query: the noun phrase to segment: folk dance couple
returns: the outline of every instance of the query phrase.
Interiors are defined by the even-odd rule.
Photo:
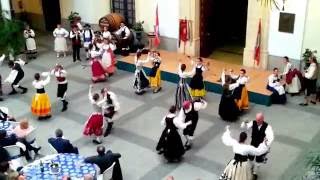
[[[246,73],[245,69],[241,69],[239,74],[238,76],[234,75],[232,69],[227,75],[225,68],[222,72],[221,77],[221,81],[223,89],[223,90],[219,106],[219,114],[222,119],[228,121],[233,121],[237,120],[239,115],[240,115],[241,111],[246,110],[249,108],[249,103],[248,92],[245,85],[248,83],[249,79],[246,75]]]
[[[257,178],[258,170],[262,163],[265,163],[267,159],[266,156],[270,149],[271,143],[273,142],[274,136],[272,128],[268,123],[264,122],[264,117],[262,113],[258,113],[256,116],[256,120],[249,122],[244,122],[241,124],[241,128],[245,128],[247,130],[252,129],[252,136],[251,145],[246,145],[247,133],[245,132],[241,132],[238,141],[232,138],[230,133],[229,126],[227,126],[226,130],[222,137],[222,142],[227,146],[231,146],[235,154],[233,159],[228,163],[223,173],[220,177],[220,180],[228,180],[232,179],[237,180],[256,180]]]
[[[150,87],[153,89],[153,93],[158,93],[161,89],[161,72],[160,68],[161,60],[160,53],[158,52],[149,52],[146,60],[141,60],[141,55],[142,55],[141,51],[138,51],[135,58],[135,66],[136,66],[134,82],[134,87],[136,94],[141,95],[145,93],[146,89]],[[153,67],[152,66],[149,76],[149,80],[142,66],[150,61],[152,61]]]
[[[116,96],[113,92],[109,91],[105,88],[101,90],[101,94],[100,96],[98,92],[93,94],[92,93],[93,86],[91,84],[89,88],[89,93],[88,95],[90,102],[92,105],[94,110],[90,116],[85,124],[85,127],[83,133],[86,136],[95,136],[95,139],[92,141],[97,144],[101,144],[102,143],[101,138],[103,134],[104,120],[104,116],[107,122],[107,126],[106,130],[104,134],[105,137],[108,136],[112,128],[113,124],[113,116],[119,111],[120,107],[119,103]]]
[[[185,101],[182,108],[177,117],[176,114],[177,110],[175,106],[171,106],[169,110],[169,114],[168,114],[162,119],[161,124],[165,126],[156,148],[159,154],[164,154],[164,156],[169,162],[177,160],[179,161],[184,153],[191,148],[192,142],[194,138],[194,132],[196,128],[199,118],[198,111],[202,109],[206,108],[207,104],[204,100],[199,100],[201,101],[195,102]],[[183,130],[183,134],[186,138],[186,142],[184,146],[183,144],[178,130],[179,129]]]
[[[68,103],[66,100],[66,94],[68,86],[68,82],[66,78],[68,73],[64,70],[62,65],[58,64],[57,64],[54,69],[50,72],[52,73],[47,72],[43,72],[40,76],[39,72],[34,75],[34,79],[35,79],[32,84],[36,90],[36,94],[34,96],[32,100],[31,109],[31,111],[33,115],[38,117],[39,120],[45,119],[49,119],[51,116],[51,106],[50,99],[48,95],[45,90],[45,86],[50,83],[50,74],[56,76],[57,85],[58,83],[57,90],[57,98],[61,100],[63,107],[61,111],[63,112],[67,110]],[[40,79],[42,75],[43,79]]]
[[[107,77],[111,76],[115,73],[116,67],[116,60],[115,56],[113,52],[116,48],[117,47],[108,40],[109,39],[104,39],[103,45],[102,43],[100,46],[96,40],[91,44],[89,46],[89,52],[91,59],[92,80],[95,84],[95,82],[100,82],[104,81],[108,78]]]

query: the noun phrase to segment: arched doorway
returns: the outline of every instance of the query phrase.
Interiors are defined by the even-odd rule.
[[[248,0],[236,0],[238,1],[230,0],[201,0],[200,3],[200,55],[203,57],[209,57],[215,59],[238,64],[242,64],[243,50],[245,46],[246,36],[247,18],[248,4]]]

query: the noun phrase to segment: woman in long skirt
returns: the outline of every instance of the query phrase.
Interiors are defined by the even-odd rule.
[[[223,91],[220,102],[219,107],[219,114],[222,119],[228,121],[233,121],[237,120],[239,115],[240,115],[240,111],[236,103],[235,99],[233,95],[233,91],[237,86],[238,88],[238,83],[235,83],[231,84],[232,79],[231,78],[229,75],[225,75],[225,71],[224,69],[221,76]]]
[[[54,45],[54,49],[57,53],[57,58],[59,58],[61,53],[63,53],[65,58],[67,50],[67,43],[66,38],[69,37],[69,33],[66,29],[62,28],[60,24],[58,24],[56,29],[53,31],[53,35],[55,38]]]
[[[177,160],[180,161],[181,158],[185,152],[185,151],[180,135],[177,128],[184,129],[191,124],[191,120],[187,123],[183,123],[183,111],[180,111],[180,113],[177,118],[176,115],[176,108],[175,106],[171,106],[169,110],[169,114],[167,114],[162,120],[160,124],[165,125],[165,129],[164,129],[157,145],[156,149],[158,152],[158,154],[164,154],[164,157],[170,162]]]
[[[43,80],[40,79],[40,74],[38,73],[37,72],[34,76],[35,80],[32,83],[36,90],[36,94],[33,97],[31,107],[31,111],[33,115],[37,116],[39,120],[51,118],[51,106],[50,99],[48,95],[45,91],[45,88],[44,88],[50,81],[50,75],[48,72],[44,72],[43,74],[42,72],[42,76],[47,77]]]
[[[183,102],[192,100],[192,95],[191,97],[190,89],[186,81],[186,78],[191,77],[195,74],[194,69],[192,71],[188,72],[184,71],[186,70],[186,66],[185,64],[181,64],[181,62],[179,62],[178,69],[178,74],[180,78],[176,91],[175,100],[175,104],[177,109],[181,109],[182,107]]]
[[[105,38],[104,41],[104,43],[102,47],[102,66],[104,70],[108,76],[112,76],[114,73],[116,69],[116,59],[114,54],[113,51],[116,50],[116,45],[112,44],[108,38]]]
[[[156,93],[160,91],[161,89],[161,72],[160,68],[161,60],[160,53],[155,51],[150,54],[152,63],[153,63],[153,66],[150,72],[149,76],[150,86],[153,90],[153,93]]]
[[[103,119],[102,108],[104,101],[105,100],[100,100],[100,97],[98,93],[92,94],[92,90],[93,86],[91,84],[89,88],[89,92],[88,96],[90,101],[92,105],[94,110],[88,119],[85,125],[85,127],[83,133],[86,136],[90,136],[94,135],[95,137],[96,138],[92,141],[97,144],[101,144],[101,137],[103,133],[103,126],[104,124]]]
[[[246,76],[246,70],[244,69],[240,69],[240,74],[236,80],[236,84],[239,86],[234,89],[233,95],[236,101],[236,103],[240,111],[247,110],[249,109],[249,99],[248,92],[246,86],[249,80],[249,78],[250,77]]]
[[[209,64],[209,63],[205,66],[202,58],[197,58],[195,70],[195,74],[192,78],[190,82],[191,94],[193,98],[203,98],[205,95],[206,94],[205,87],[203,79],[203,75],[202,75],[204,71],[206,71]]]
[[[99,51],[99,48],[94,44],[92,44],[88,47],[90,47],[89,53],[90,53],[91,60],[90,64],[91,63],[92,80],[94,83],[98,82],[102,82],[106,80],[106,74],[101,64],[101,55]]]
[[[148,60],[141,60],[141,51],[138,51],[135,58],[135,64],[136,68],[135,73],[134,86],[133,86],[135,90],[136,94],[141,95],[145,92],[145,89],[149,87],[149,81],[143,68],[143,64],[148,63],[149,61],[149,55],[147,59]]]
[[[27,59],[36,59],[37,52],[36,43],[34,37],[35,39],[35,32],[31,29],[30,29],[29,25],[26,25],[26,27],[24,31],[24,36],[26,40],[26,51]]]
[[[252,166],[251,165],[249,161],[248,163],[248,155],[252,155],[257,156],[264,154],[268,151],[268,148],[266,144],[266,141],[260,144],[258,148],[256,148],[253,146],[245,144],[247,138],[247,134],[245,132],[241,132],[240,134],[239,141],[236,140],[231,137],[231,132],[230,134],[229,126],[227,126],[226,130],[223,135],[222,138],[222,142],[227,146],[231,146],[235,154],[234,157],[227,165],[219,179],[220,180],[252,180],[253,178],[252,169],[251,171]]]

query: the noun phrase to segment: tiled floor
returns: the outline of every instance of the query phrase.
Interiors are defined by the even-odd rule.
[[[119,70],[108,82],[95,85],[95,90],[99,90],[102,86],[107,86],[118,95],[121,106],[121,112],[117,115],[112,135],[103,140],[103,144],[109,149],[122,154],[121,163],[125,180],[160,180],[169,175],[175,176],[177,180],[213,180],[218,178],[225,165],[233,156],[232,150],[221,143],[221,136],[227,123],[221,120],[217,114],[220,95],[208,93],[207,98],[209,104],[207,109],[200,113],[200,120],[196,132],[194,148],[186,153],[182,162],[169,164],[160,156],[156,153],[155,148],[162,129],[160,122],[173,100],[176,85],[165,81],[163,91],[155,95],[150,92],[138,97],[133,91],[132,86],[133,74]],[[41,46],[38,59],[31,62],[25,67],[26,76],[22,83],[29,88],[29,92],[24,95],[9,96],[0,104],[8,107],[17,118],[28,117],[31,121],[32,125],[38,128],[38,142],[44,149],[40,152],[45,155],[50,153],[47,143],[47,138],[53,136],[55,128],[63,128],[65,136],[78,146],[82,155],[86,156],[95,154],[95,145],[91,143],[91,140],[82,136],[83,126],[92,109],[87,97],[88,89],[90,82],[90,68],[84,68],[78,63],[73,64],[70,56],[64,59],[57,60],[51,46],[46,43],[53,42],[51,38],[45,37],[41,39]],[[319,106],[311,106],[304,108],[297,105],[303,97],[289,97],[289,103],[285,106],[274,105],[270,107],[252,104],[250,111],[237,122],[230,124],[234,135],[238,135],[240,122],[247,119],[253,119],[256,112],[263,111],[266,116],[266,121],[272,125],[275,133],[275,137],[268,163],[261,168],[260,180],[284,180],[291,171],[314,143],[319,141],[320,115]],[[56,85],[53,79],[46,89],[53,103],[53,117],[49,120],[41,122],[31,115],[29,106],[34,90],[31,85],[33,74],[37,72],[48,71],[58,62],[62,63],[66,68],[69,74],[69,83],[68,98],[70,102],[69,111],[60,113],[61,104],[55,99]],[[1,73],[4,78],[9,72],[7,67],[1,66]],[[4,84],[5,94],[10,91],[8,85]]]

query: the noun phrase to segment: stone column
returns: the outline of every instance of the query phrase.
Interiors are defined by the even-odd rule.
[[[254,0],[249,0],[248,3],[247,27],[246,34],[246,43],[243,56],[243,65],[249,67],[255,67],[261,69],[267,69],[269,53],[268,50],[269,26],[270,11],[270,7],[261,6],[260,1]],[[259,20],[261,19],[261,53],[260,62],[258,66],[254,64],[254,49],[255,49]]]
[[[178,48],[178,52],[181,53],[185,53],[186,55],[195,56],[199,56],[200,54],[200,32],[199,34],[200,28],[200,0],[180,0],[179,2],[180,6],[179,15],[180,20],[185,18],[192,21],[192,37],[191,41],[188,41],[184,47],[184,43],[180,43],[180,48]]]

